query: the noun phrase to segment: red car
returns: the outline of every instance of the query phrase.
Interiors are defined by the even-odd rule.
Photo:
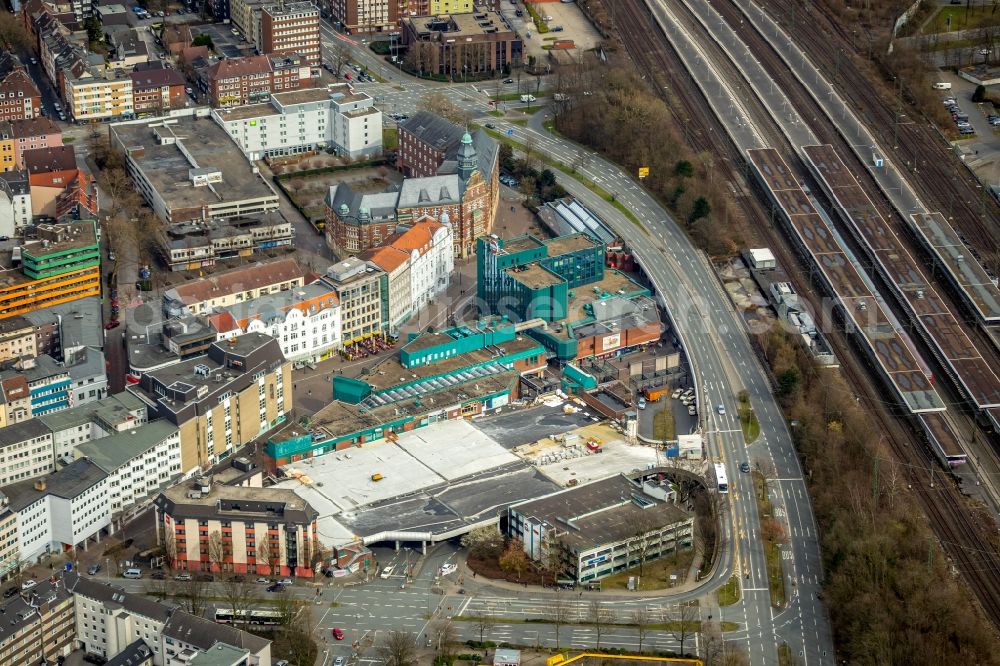
[[[104,328],[107,330],[111,330],[116,328],[120,325],[120,321],[118,320],[112,320],[107,323]]]
[[[332,634],[335,639],[339,641],[344,639],[345,635],[343,630],[339,628],[335,627],[332,630]]]

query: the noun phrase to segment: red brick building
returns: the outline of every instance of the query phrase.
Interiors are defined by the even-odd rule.
[[[211,105],[216,107],[237,106],[267,101],[272,92],[285,92],[311,87],[313,83],[311,67],[300,55],[277,56],[262,55],[221,60],[209,67],[202,76],[202,84],[210,97]]]
[[[290,3],[266,6],[261,9],[261,49],[264,54],[278,54],[282,55],[299,54],[311,67],[319,67],[321,62],[320,17],[319,9],[311,2],[294,2]]]
[[[346,31],[350,34],[361,34],[377,32],[387,32],[397,30],[399,18],[406,12],[407,0],[329,0],[329,6],[334,20],[342,23]]]
[[[185,81],[179,72],[171,68],[139,70],[131,72],[133,101],[133,111],[137,116],[150,115],[158,116],[164,114],[171,109],[183,108],[186,102]]]
[[[0,120],[29,119],[39,117],[41,113],[41,97],[38,89],[16,56],[5,51],[0,53]]]

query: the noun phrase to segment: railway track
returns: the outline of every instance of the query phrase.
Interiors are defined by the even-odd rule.
[[[971,584],[990,619],[1000,626],[1000,557],[979,523],[971,517],[964,500],[951,477],[942,475],[932,489],[929,480],[911,485],[927,515],[932,529],[959,571]],[[740,172],[730,167],[745,160],[723,133],[714,130],[707,114],[702,113],[705,101],[694,88],[682,64],[669,47],[664,47],[665,39],[642,0],[622,0],[616,13],[619,28],[630,35],[647,34],[653,38],[635,41],[643,45],[642,49],[630,48],[629,53],[639,69],[653,81],[661,83],[665,72],[684,114],[679,120],[691,123],[690,143],[698,150],[712,150],[727,156],[728,178],[740,184],[745,192],[749,189]],[[881,385],[873,382],[869,369],[857,361],[855,348],[844,332],[838,330],[830,338],[848,381],[871,407],[869,411],[894,454],[910,468],[926,469],[931,477],[937,462],[927,446],[913,446],[915,425],[889,413],[882,401]],[[770,216],[756,196],[740,198],[745,214],[758,222],[756,229],[763,233],[783,264],[789,267],[796,265],[799,259],[789,247],[782,233],[768,223]],[[800,277],[793,279],[800,294],[810,294],[811,289],[804,289]],[[831,128],[825,132],[818,132],[823,139],[832,142],[836,133]],[[813,307],[819,307],[819,299],[810,295]],[[727,76],[734,73],[730,63]]]
[[[741,37],[773,79],[782,89],[803,119],[814,119],[808,126],[822,142],[832,144],[846,164],[857,165],[856,177],[880,210],[892,210],[892,206],[868,171],[855,156],[850,146],[825,118],[823,111],[787,67],[770,43],[751,26],[740,32]],[[904,243],[911,256],[921,258],[928,281],[937,291],[945,296],[947,304],[953,313],[966,313],[965,303],[955,295],[949,282],[929,269],[932,264],[923,246],[916,240],[912,231],[895,213],[885,217],[892,230]],[[993,368],[1000,368],[1000,352],[990,337],[978,326],[970,325],[965,330],[980,353]],[[739,25],[743,18],[743,12],[729,1],[712,3],[716,11],[731,25]],[[928,348],[913,336],[921,348],[924,359],[933,366],[937,376],[947,376],[945,368],[938,363]],[[842,223],[837,220],[839,227],[857,256],[865,256]],[[876,271],[868,271],[879,284],[882,293],[893,294]],[[906,313],[897,308],[896,313],[902,322],[910,320]],[[1000,459],[993,454],[993,464],[1000,469]],[[983,430],[987,438],[997,435]]]
[[[838,89],[838,93],[866,118],[869,127],[881,128],[882,147],[890,154],[896,164],[920,164],[909,175],[909,180],[923,201],[954,217],[953,223],[977,251],[991,251],[1000,246],[1000,210],[957,157],[929,120],[920,115],[919,122],[899,123],[897,115],[903,102],[881,85],[874,85],[869,75],[861,70],[855,60],[851,37],[823,1],[800,4],[802,0],[769,0],[765,9],[793,36],[797,44]],[[793,24],[789,18],[795,11],[798,17]],[[898,132],[898,141],[893,145],[893,135]]]

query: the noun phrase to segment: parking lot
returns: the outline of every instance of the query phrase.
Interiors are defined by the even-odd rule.
[[[192,27],[192,32],[194,37],[200,34],[206,34],[210,36],[216,53],[227,58],[234,58],[254,54],[254,46],[243,39],[241,35],[233,33],[235,29],[229,25],[217,24],[206,24]]]
[[[526,55],[533,55],[541,60],[547,57],[547,50],[543,48],[557,39],[570,39],[574,41],[577,49],[581,51],[595,48],[601,41],[600,35],[575,3],[542,3],[533,5],[539,15],[543,18],[550,17],[546,22],[549,28],[549,33],[539,34],[528,13],[523,2],[512,3],[508,0],[503,0],[500,4],[501,11],[512,27],[524,41]],[[515,15],[519,9],[522,16]]]
[[[1000,136],[997,131],[1000,127],[991,126],[987,115],[997,112],[992,109],[992,104],[978,104],[971,101],[976,85],[950,72],[942,71],[935,74],[936,81],[952,83],[952,89],[940,91],[940,99],[950,96],[954,97],[958,105],[968,116],[968,120],[975,132],[973,135],[960,136],[960,140],[955,142],[956,149],[962,156],[965,163],[987,187],[1000,181]]]

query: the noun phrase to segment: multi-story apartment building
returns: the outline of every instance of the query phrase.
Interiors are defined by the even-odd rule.
[[[28,173],[23,171],[0,172],[0,235],[5,235],[9,237],[21,236],[26,228],[33,218],[30,183]]]
[[[199,83],[208,94],[212,107],[227,107],[266,102],[272,93],[289,91],[312,87],[313,82],[311,66],[300,56],[294,54],[277,56],[262,55],[220,60],[206,69]]]
[[[11,373],[4,375],[0,374],[0,428],[32,418],[31,397],[27,378],[19,373]]]
[[[267,4],[260,9],[260,31],[257,46],[260,53],[271,55],[298,54],[304,58],[304,62],[315,68],[319,67],[321,62],[320,15],[318,7],[310,1]]]
[[[66,78],[63,93],[71,119],[77,122],[103,121],[125,119],[134,117],[132,78],[127,74],[118,75],[115,70],[92,69],[87,75],[76,78]]]
[[[429,219],[422,219],[406,230],[391,237],[385,244],[409,254],[412,310],[416,312],[439,294],[447,290],[454,264],[452,229],[445,216],[440,223]]]
[[[190,483],[183,483],[166,490],[155,499],[157,543],[163,546],[175,569],[195,571],[231,572],[246,574],[314,576],[314,563],[319,557],[318,534],[316,526],[318,512],[292,490],[269,489],[213,484],[211,479],[200,479]]]
[[[40,416],[37,420],[43,423],[52,434],[53,454],[53,470],[56,461],[69,461],[74,459],[77,447],[88,442],[124,432],[141,426],[147,422],[146,409],[145,404],[130,392],[123,392],[116,395],[58,412]]]
[[[23,357],[32,358],[38,355],[37,351],[34,325],[22,316],[17,316],[0,320],[0,362]]]
[[[261,8],[266,4],[272,4],[273,0],[230,0],[229,12],[231,17],[231,23],[242,35],[245,40],[259,49],[259,36],[261,25]]]
[[[218,124],[191,117],[113,125],[110,131],[112,147],[125,155],[126,168],[136,188],[161,219],[172,225],[195,221],[204,222],[244,216],[257,216],[279,209],[279,196],[262,176],[257,168],[246,160]]]
[[[86,653],[98,655],[110,659],[138,640],[151,648],[156,664],[164,664],[161,649],[161,634],[175,607],[160,603],[143,595],[127,593],[116,587],[71,572],[66,579],[67,587],[73,594],[76,642]]]
[[[23,262],[21,268],[0,271],[0,319],[32,311],[36,309],[100,294],[100,274],[95,223],[89,221],[65,225],[38,225],[38,238],[23,245],[21,252]]]
[[[13,483],[46,475],[53,471],[53,454],[52,433],[40,420],[32,418],[0,429],[0,488]]]
[[[19,558],[17,528],[17,514],[11,510],[5,497],[0,497],[0,580],[6,579],[16,571],[20,563]]]
[[[131,72],[133,103],[133,110],[137,117],[142,117],[148,115],[159,116],[164,115],[171,110],[185,107],[187,100],[184,78],[178,71],[172,68],[163,67],[158,69],[143,69]]]
[[[40,582],[27,593],[13,596],[0,604],[0,615],[6,619],[0,626],[0,666],[21,666],[47,663],[54,664],[68,656],[74,648],[75,625],[73,596],[66,588],[62,579],[54,577]]]
[[[61,146],[62,142],[61,130],[54,122],[44,117],[5,121],[0,121],[0,170],[4,171],[19,170],[25,169],[24,153],[28,150]]]
[[[35,561],[47,553],[57,553],[69,548],[82,547],[87,548],[89,541],[111,525],[108,475],[89,460],[80,459],[44,478],[24,481],[3,487],[0,492],[9,498],[9,506],[18,516],[18,548],[21,561]]]
[[[414,313],[412,302],[411,287],[411,266],[409,253],[391,246],[386,245],[368,250],[358,255],[358,259],[365,261],[381,269],[387,276],[388,317],[386,321],[387,332],[392,335],[398,335],[399,327],[407,321]]]
[[[231,454],[233,450],[247,444],[283,422],[293,406],[291,363],[284,358],[279,343],[268,335],[249,333],[210,346],[205,356],[181,362],[144,374],[139,383],[128,388],[145,402],[151,418],[164,418],[180,429],[182,471],[185,475]]]
[[[32,195],[32,215],[50,217],[59,220],[68,216],[74,219],[96,219],[99,206],[98,192],[93,175],[78,167],[72,146],[61,145],[24,151],[22,158],[28,177]]]
[[[34,359],[25,359],[20,363],[15,371],[23,374],[27,379],[31,397],[31,408],[33,417],[62,410],[72,406],[71,391],[73,381],[67,368],[59,364],[51,357],[43,355]]]
[[[263,264],[243,267],[224,272],[214,273],[199,279],[177,285],[165,291],[162,300],[163,315],[167,317],[175,317],[187,314],[203,314],[216,307],[225,307],[266,295],[300,287],[304,284],[303,271],[293,259],[283,259]]]
[[[250,160],[297,155],[332,147],[337,154],[356,158],[379,154],[382,150],[382,116],[369,95],[352,90],[347,84],[336,84],[323,89],[314,89],[272,94],[267,102],[236,108],[215,109],[212,113],[213,117]]]
[[[228,337],[229,334],[258,333],[269,335],[279,342],[285,358],[292,361],[314,362],[327,358],[341,346],[341,326],[338,296],[332,288],[320,281],[290,290],[262,296],[223,308],[220,313],[208,316],[218,335]]]
[[[400,4],[406,5],[398,0],[330,0],[329,5],[333,19],[341,24],[348,34],[358,34],[378,32],[386,32],[396,30],[400,15]]]
[[[16,55],[5,50],[0,53],[0,120],[8,120],[27,119],[39,117],[42,109],[40,92],[35,84]]]
[[[112,516],[116,518],[143,505],[145,501],[166,487],[181,475],[180,435],[177,426],[161,418],[131,429],[75,446],[76,458],[88,458],[109,476],[108,495]]]
[[[351,345],[379,333],[384,333],[389,321],[388,294],[388,275],[376,266],[355,257],[351,257],[330,267],[321,279],[322,283],[334,289],[339,297],[343,346]]]

